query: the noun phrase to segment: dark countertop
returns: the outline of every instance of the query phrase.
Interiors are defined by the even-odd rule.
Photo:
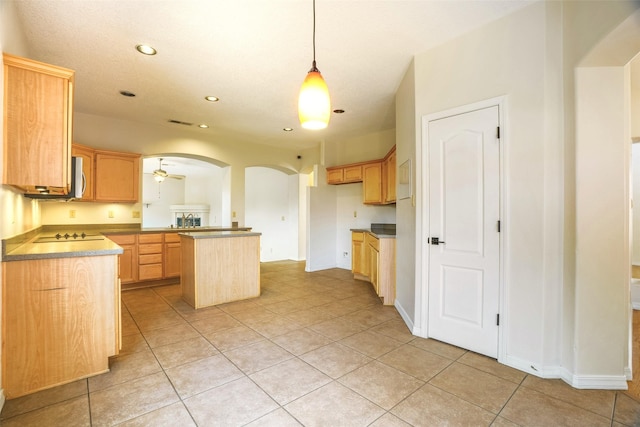
[[[112,241],[108,239],[109,235],[126,234],[163,233],[178,233],[195,234],[217,232],[249,232],[252,227],[210,227],[184,228],[141,228],[139,224],[84,224],[80,225],[46,225],[14,237],[2,240],[2,262],[13,261],[73,257],[111,255],[124,253],[122,248]],[[35,240],[44,235],[52,235],[59,232],[102,234],[107,237],[102,240],[72,241],[58,241],[43,243],[36,243]]]
[[[364,232],[369,233],[378,238],[396,238],[396,224],[382,223],[372,223],[370,228],[364,229],[358,228],[350,229],[350,231],[355,232]]]

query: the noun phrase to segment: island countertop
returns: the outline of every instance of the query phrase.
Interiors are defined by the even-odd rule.
[[[226,231],[211,231],[189,232],[180,232],[179,235],[186,238],[199,239],[221,238],[242,237],[257,236],[261,236],[262,233],[258,232],[245,231],[237,230],[228,230]]]

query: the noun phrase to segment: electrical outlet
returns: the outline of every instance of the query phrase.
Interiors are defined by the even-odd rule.
[[[140,211],[132,211],[132,218],[140,218]]]
[[[283,221],[285,221],[285,216],[282,216],[281,219]]]
[[[235,218],[236,216],[236,211],[233,211],[232,213],[232,217]]]
[[[357,211],[354,210],[353,214],[354,218],[357,217]]]
[[[114,211],[110,210],[108,212],[108,218],[114,218],[115,214],[114,216]]]
[[[76,218],[76,210],[72,209],[70,210],[69,211],[69,218]]]

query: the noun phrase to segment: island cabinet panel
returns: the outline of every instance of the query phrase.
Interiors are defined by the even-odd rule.
[[[120,290],[117,278],[117,259],[115,255],[102,256],[61,258],[2,262],[3,287],[2,300],[2,384],[6,398],[13,398],[105,372],[109,369],[108,358],[117,354],[120,344]]]
[[[26,192],[37,192],[34,186],[48,186],[52,193],[67,193],[71,182],[70,159],[71,151],[74,71],[7,54],[3,54],[4,74],[4,123],[3,170],[2,183],[17,187]]]
[[[195,308],[200,308],[245,299],[256,297],[260,296],[260,240],[259,235],[235,235],[231,237],[194,238],[183,236],[181,241],[182,247],[182,271],[181,280],[184,300]]]

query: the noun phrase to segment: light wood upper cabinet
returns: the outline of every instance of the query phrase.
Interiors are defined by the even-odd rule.
[[[362,182],[363,178],[362,169],[362,163],[356,164],[327,168],[327,184],[345,184],[349,183]]]
[[[84,192],[81,199],[77,199],[76,201],[95,201],[95,193],[94,189],[95,185],[94,178],[95,156],[95,149],[77,144],[72,144],[72,157],[81,157],[83,160],[83,166],[82,166],[84,178],[83,185],[84,183]]]
[[[4,71],[4,140],[3,173],[2,182],[28,192],[37,192],[34,186],[48,186],[52,193],[66,193],[70,190],[71,174],[70,166],[72,131],[73,92],[74,71],[3,53]]]
[[[375,161],[367,164],[363,166],[363,204],[382,204],[384,200],[383,198],[382,171],[382,161]]]
[[[95,200],[102,202],[130,202],[134,203],[139,201],[139,196],[140,176],[139,172],[140,164],[140,155],[138,154],[95,150]]]
[[[363,204],[392,204],[396,202],[396,148],[395,144],[383,159],[345,165],[330,167],[326,169],[327,173],[327,183],[333,185],[345,184],[359,182],[363,182]]]

